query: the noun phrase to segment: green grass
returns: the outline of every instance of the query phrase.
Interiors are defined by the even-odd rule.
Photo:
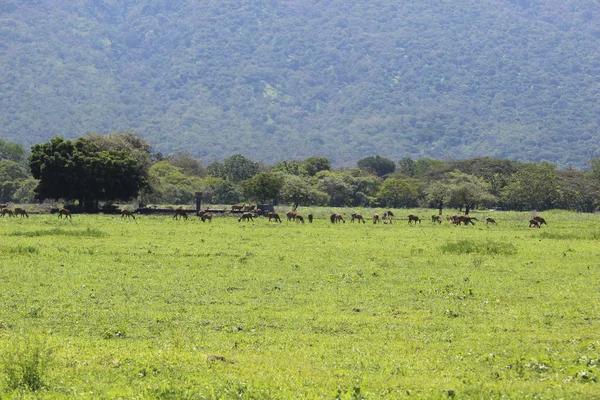
[[[32,215],[29,220],[0,219],[0,392],[11,398],[88,398],[232,399],[345,398],[597,398],[600,352],[600,256],[598,216],[555,211],[542,214],[549,222],[540,229],[527,228],[531,213],[475,213],[480,220],[491,215],[499,225],[455,226],[428,222],[432,210],[396,210],[395,224],[330,224],[327,209],[299,210],[318,216],[314,224],[254,222],[241,224],[234,218],[217,217],[205,224],[195,217],[179,222],[167,216],[139,216],[135,222],[108,215],[75,215],[72,221],[58,220],[54,215]],[[410,213],[422,215],[423,222],[414,226],[401,219]],[[371,210],[356,210],[368,216]]]

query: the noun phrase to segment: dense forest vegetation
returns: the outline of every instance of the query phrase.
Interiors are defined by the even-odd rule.
[[[72,140],[56,137],[45,143],[34,145],[28,155],[21,145],[0,141],[0,203],[22,203],[49,200],[93,212],[98,211],[101,202],[104,210],[114,210],[114,203],[153,204],[193,204],[197,192],[203,192],[202,199],[205,205],[250,202],[282,204],[293,207],[314,205],[337,207],[386,207],[391,208],[428,207],[438,209],[441,214],[445,208],[457,208],[467,214],[473,209],[491,207],[508,210],[545,210],[555,208],[594,213],[600,206],[600,158],[590,159],[591,171],[582,171],[574,169],[560,170],[552,163],[524,163],[496,158],[482,157],[453,161],[444,161],[428,158],[413,159],[407,156],[396,162],[383,156],[370,156],[359,160],[354,168],[334,169],[329,159],[314,155],[303,160],[284,160],[272,165],[265,165],[239,154],[205,165],[188,153],[174,153],[166,157],[159,153],[153,153],[149,144],[130,132],[117,132],[110,135],[92,134]]]
[[[28,146],[59,136],[74,138],[91,132],[106,133],[131,129],[164,155],[185,150],[205,164],[239,154],[270,164],[313,156],[326,157],[335,167],[351,167],[364,157],[378,155],[396,160],[406,157],[452,160],[484,156],[528,162],[548,161],[562,169],[571,166],[585,169],[588,160],[600,154],[598,100],[600,93],[600,4],[592,0],[486,0],[402,2],[383,0],[351,2],[339,0],[250,1],[240,0],[136,0],[3,0],[0,9],[0,138]]]

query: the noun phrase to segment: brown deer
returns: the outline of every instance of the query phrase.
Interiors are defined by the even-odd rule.
[[[376,224],[379,222],[380,222],[380,217],[378,213],[374,213],[372,216],[373,219],[373,223]]]
[[[421,221],[420,217],[410,214],[412,215],[408,215],[408,222],[409,224],[413,222],[416,224],[417,222],[420,223],[421,223]]]
[[[278,213],[274,212],[270,212],[267,214],[269,222],[273,220],[276,222],[277,222],[281,223],[282,221]]]
[[[286,214],[288,222],[296,219],[296,218],[299,214],[293,211],[288,211]]]
[[[470,224],[473,225],[475,225],[476,224],[472,221],[478,221],[478,219],[474,217],[464,216],[458,216],[456,219],[456,224],[459,225],[462,223],[466,226]]]
[[[529,222],[529,227],[532,228],[532,227],[536,228],[540,228],[540,223],[535,219],[531,219]]]
[[[253,219],[254,215],[252,213],[248,212],[244,212],[240,218],[239,218],[238,222],[241,222],[242,220],[247,221],[253,221]]]
[[[231,211],[242,211],[244,207],[244,205],[235,204],[231,206]]]
[[[121,218],[124,219],[122,218],[128,219],[132,218],[134,221],[136,218],[132,211],[126,209],[122,209],[124,210],[121,210]]]
[[[25,209],[17,207],[13,210],[15,218],[17,216],[19,216],[29,218],[29,216]]]
[[[4,203],[0,204],[0,209],[8,208],[9,204],[7,203]]]
[[[8,208],[2,208],[2,210],[0,212],[0,216],[3,217],[8,214],[9,216],[13,217],[15,216],[13,210],[12,210]]]
[[[540,217],[541,216],[539,216],[533,217],[533,220],[535,220],[539,223],[540,227],[542,225],[547,225],[547,224],[544,218]]]
[[[498,223],[495,221],[496,220],[490,217],[487,217],[486,220],[486,225],[490,224],[494,224],[494,225]]]
[[[305,223],[304,218],[304,217],[299,214],[297,214],[295,218],[296,221],[298,222],[298,221],[302,223],[303,224]]]
[[[440,224],[442,223],[442,217],[439,215],[434,214],[434,215],[431,216],[431,221],[435,223],[436,222]]]
[[[308,214],[307,216],[309,223],[313,223],[314,215],[312,214]]]
[[[187,211],[181,207],[176,209],[175,208],[173,218],[177,220],[179,218],[187,220],[188,218]]]
[[[394,213],[391,211],[390,210],[386,211],[383,215],[383,219],[392,219],[393,216],[394,218]]]
[[[342,215],[337,213],[333,213],[332,215],[331,213],[330,219],[331,223],[339,223],[340,221],[344,223],[345,223],[345,220],[344,220]]]
[[[200,217],[203,223],[207,221],[212,222],[213,215],[214,214],[205,212]]]
[[[61,208],[58,212],[58,218],[61,219],[64,217],[65,219],[67,218],[72,219],[72,216],[70,211],[66,208]]]
[[[354,213],[351,213],[351,222],[355,222],[353,221],[356,220],[360,223],[362,221],[363,223],[367,223],[366,222],[364,218],[361,214],[352,212]]]

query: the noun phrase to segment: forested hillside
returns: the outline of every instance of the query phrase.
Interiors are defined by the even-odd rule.
[[[377,154],[396,160],[406,156],[451,159],[486,156],[526,161],[547,160],[561,166],[584,167],[589,158],[600,155],[600,4],[592,0],[432,0],[423,2],[315,0],[217,0],[4,0],[0,2],[0,138],[30,146],[58,135],[70,138],[93,132],[107,133],[130,129],[150,142],[156,151],[167,153],[186,150],[206,163],[238,153],[266,163],[324,155],[336,166],[354,165],[358,159]]]

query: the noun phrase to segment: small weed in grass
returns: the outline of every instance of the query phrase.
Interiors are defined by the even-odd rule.
[[[43,343],[20,342],[16,341],[1,355],[1,363],[4,371],[6,387],[10,390],[27,390],[35,392],[46,386],[44,379],[51,357],[50,352]]]
[[[459,240],[459,241],[447,243],[441,246],[441,251],[445,253],[464,254],[468,254],[472,253],[492,255],[500,254],[509,255],[515,254],[517,251],[516,247],[511,243],[489,240],[482,241],[468,240]]]
[[[25,246],[17,245],[19,246],[12,247],[4,246],[0,247],[0,253],[11,254],[25,255],[28,254],[38,254],[40,250],[39,249],[38,247],[32,246]]]
[[[84,230],[68,230],[60,228],[56,228],[48,230],[25,231],[23,232],[13,232],[8,235],[10,236],[38,237],[45,236],[74,236],[79,237],[83,236],[94,237],[101,237],[108,236],[104,232],[99,230],[88,227]]]

